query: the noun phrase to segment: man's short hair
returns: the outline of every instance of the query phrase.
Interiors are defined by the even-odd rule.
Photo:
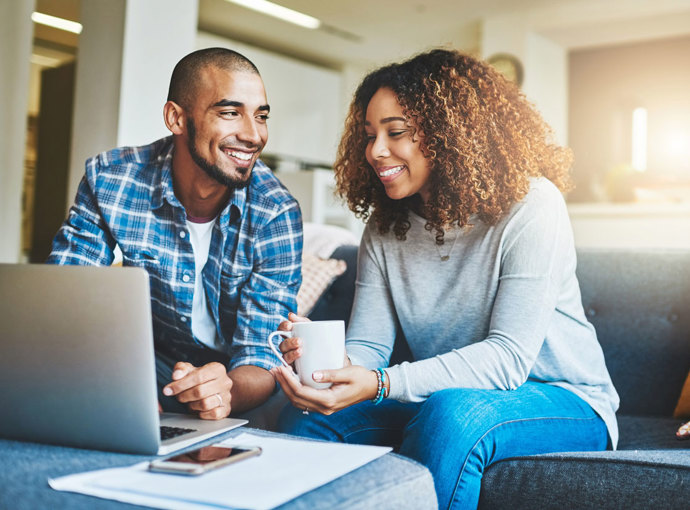
[[[201,71],[207,67],[215,67],[222,70],[247,72],[259,74],[257,67],[247,58],[238,52],[226,48],[217,47],[198,50],[191,53],[182,58],[176,65],[171,76],[167,101],[172,101],[185,108],[189,107],[199,84]]]

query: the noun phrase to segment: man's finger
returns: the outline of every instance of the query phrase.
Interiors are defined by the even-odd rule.
[[[224,407],[219,407],[212,409],[208,411],[203,411],[199,413],[199,417],[203,419],[210,420],[217,420],[225,418],[231,413],[229,407],[222,406]]]
[[[182,378],[192,371],[197,367],[189,363],[185,362],[177,362],[173,368],[172,377],[173,380],[178,380]]]
[[[197,368],[188,363],[184,363],[193,369],[181,379],[176,380],[164,387],[163,392],[166,396],[177,395],[194,387],[215,379],[220,379],[226,376],[225,368],[222,364],[213,362]],[[181,364],[179,362],[176,367]]]
[[[208,411],[220,407],[227,407],[230,402],[231,396],[229,392],[224,393],[218,392],[201,399],[192,401],[189,404],[189,408],[195,411]]]
[[[223,394],[230,389],[221,383],[222,381],[214,379],[194,386],[178,393],[176,397],[179,402],[186,403],[202,400],[219,393]]]
[[[163,393],[167,396],[171,396],[176,395],[203,382],[202,378],[205,374],[197,369],[186,372],[186,368],[174,370],[173,375],[174,381],[170,383],[163,388]],[[184,375],[180,378],[175,379],[176,372],[180,372],[185,370]]]
[[[288,319],[293,322],[312,322],[308,318],[300,316],[292,312],[290,312],[288,316]]]

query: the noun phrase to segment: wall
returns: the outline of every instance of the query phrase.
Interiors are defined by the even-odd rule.
[[[568,113],[567,109],[568,101],[568,66],[567,49],[547,38],[536,33],[529,33],[527,40],[527,50],[525,82],[523,88],[528,97],[536,104],[544,119],[553,128],[555,141],[563,145],[568,145]]]
[[[341,107],[341,78],[340,73],[295,60],[228,39],[199,31],[196,41],[196,49],[217,46],[227,47],[243,54],[257,66],[264,82],[271,110],[269,124],[269,140],[264,153],[290,159],[297,159],[324,166],[332,166],[344,116],[344,112]]]
[[[569,68],[569,120],[570,144],[576,155],[574,174],[579,190],[571,196],[571,200],[588,201],[603,197],[606,174],[631,162],[631,134],[632,110],[639,106],[648,108],[649,144],[647,178],[663,175],[667,178],[690,179],[690,78],[690,37],[678,38],[571,52]]]
[[[74,119],[67,203],[72,205],[78,184],[84,173],[84,163],[86,159],[102,151],[124,145],[143,145],[169,134],[163,122],[163,111],[171,72],[177,61],[192,50],[196,33],[197,3],[186,0],[90,0],[81,2],[80,19],[84,27],[80,37],[77,61]]]
[[[496,53],[508,53],[517,57],[524,66],[524,81],[522,89],[528,99],[534,104],[545,120],[553,129],[556,143],[567,144],[568,134],[568,109],[567,52],[566,48],[536,32],[526,14],[515,13],[489,17],[483,20],[481,38],[481,57],[486,58]]]
[[[690,204],[610,204],[606,203],[590,204],[571,204],[568,208],[576,246],[589,248],[652,249],[690,249]]]
[[[24,170],[24,158],[27,122],[28,86],[33,26],[30,16],[35,2],[28,1],[0,1],[0,262],[17,262],[20,256],[21,246],[21,206]]]

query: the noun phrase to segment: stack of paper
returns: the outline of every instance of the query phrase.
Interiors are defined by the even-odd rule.
[[[390,448],[382,447],[308,441],[269,437],[244,433],[218,444],[247,445],[260,446],[263,450],[261,455],[212,471],[200,476],[187,476],[148,472],[148,463],[141,463],[130,467],[107,469],[62,477],[48,482],[56,490],[70,491],[129,503],[168,509],[192,510],[214,508],[244,508],[267,509],[275,507],[333,480],[389,452]]]

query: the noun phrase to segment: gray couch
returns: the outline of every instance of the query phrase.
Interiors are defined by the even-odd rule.
[[[674,434],[680,421],[671,417],[690,364],[690,252],[579,252],[579,274],[585,310],[597,329],[611,375],[621,397],[619,450],[594,453],[566,453],[507,459],[493,465],[485,472],[479,507],[485,509],[543,509],[582,508],[661,509],[690,508],[690,442],[676,441]],[[71,509],[124,508],[123,504],[49,489],[45,479],[92,469],[133,464],[144,457],[0,439],[0,509],[66,508]],[[435,508],[436,500],[428,470],[397,455],[387,455],[284,506],[291,509],[322,508],[362,509],[369,508]],[[312,319],[348,319],[353,297],[357,247],[344,245],[332,255],[348,261],[348,269],[329,289],[310,314]],[[280,393],[250,417],[250,426],[271,429],[272,423],[265,417],[276,413],[286,402]],[[404,339],[398,339],[393,362],[409,356]]]
[[[618,450],[595,453],[575,452],[506,459],[491,466],[484,475],[479,508],[533,509],[538,508],[690,508],[690,442],[677,441],[675,431],[682,421],[671,417],[690,367],[690,251],[578,251],[578,272],[584,308],[597,331],[611,376],[621,398],[618,416],[620,435]],[[310,315],[311,319],[348,319],[353,297],[357,247],[343,245],[332,256],[348,261],[348,271],[339,278],[317,304]],[[410,358],[403,339],[398,338],[392,362]]]

